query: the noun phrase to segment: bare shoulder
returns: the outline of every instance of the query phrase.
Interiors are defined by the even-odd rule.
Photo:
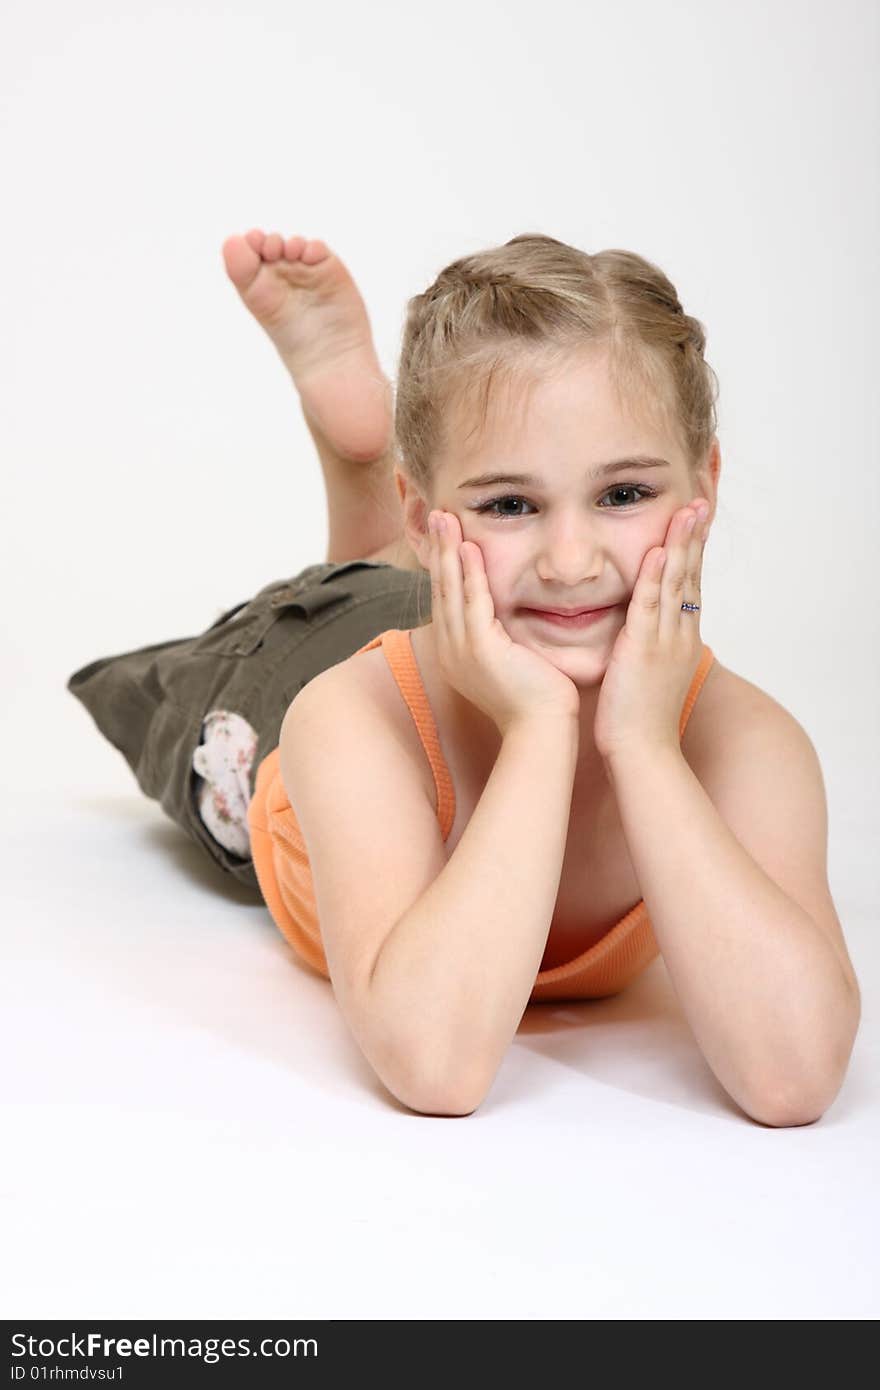
[[[307,692],[313,708],[320,708],[326,702],[329,718],[344,718],[349,728],[369,730],[372,738],[383,736],[386,758],[393,759],[398,777],[409,775],[412,781],[427,797],[432,807],[436,807],[436,792],[432,773],[414,723],[390,669],[386,656],[380,646],[366,651],[357,652],[315,676],[297,696],[290,708]]]
[[[761,687],[719,663],[716,658],[704,683],[682,740],[682,750],[693,770],[714,800],[742,785],[746,767],[756,768],[766,790],[770,792],[773,766],[783,778],[787,767],[798,766],[804,774],[821,777],[816,751],[806,731],[794,715],[779,701]]]
[[[387,713],[387,699],[382,668],[388,665],[380,647],[369,651],[355,653],[320,672],[304,685],[292,702],[290,708],[307,697],[311,703],[318,704],[324,697],[335,699],[336,695],[350,705],[355,717],[359,709],[371,714],[381,710]]]
[[[793,716],[765,690],[722,664],[716,657],[703,684],[682,740],[682,749],[695,772],[703,781],[703,775],[721,771],[733,748],[735,735],[741,730],[770,729],[791,721],[800,728]]]

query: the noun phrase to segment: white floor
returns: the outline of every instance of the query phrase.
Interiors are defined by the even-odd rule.
[[[529,1009],[488,1100],[469,1118],[434,1118],[410,1114],[379,1084],[348,1032],[328,983],[299,965],[262,906],[252,904],[136,786],[127,767],[68,696],[62,725],[74,746],[60,768],[27,751],[29,774],[6,813],[3,1001],[6,1129],[0,1207],[5,1250],[2,1302],[5,1317],[440,1319],[874,1319],[880,1312],[878,1268],[877,946],[872,920],[838,902],[863,994],[863,1019],[845,1086],[826,1116],[812,1126],[773,1130],[750,1121],[723,1092],[699,1053],[660,960],[619,999]]]

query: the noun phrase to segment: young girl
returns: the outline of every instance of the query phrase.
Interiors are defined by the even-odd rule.
[[[546,236],[528,235],[452,263],[408,306],[393,411],[361,298],[345,267],[322,242],[251,232],[224,243],[225,266],[243,301],[271,336],[296,384],[328,483],[329,566],[355,561],[430,576],[431,621],[379,631],[355,652],[310,676],[287,708],[277,746],[260,759],[249,805],[246,771],[256,743],[232,710],[212,710],[221,739],[206,739],[197,754],[206,822],[224,771],[239,768],[238,814],[213,821],[218,835],[239,836],[274,921],[300,957],[328,978],[353,1036],[384,1085],[412,1110],[438,1115],[470,1114],[486,1095],[528,1003],[617,994],[661,952],[684,1012],[715,1076],[747,1114],[769,1125],[809,1124],[831,1104],[844,1078],[860,1016],[859,989],[826,879],[827,815],[821,767],[805,730],[775,699],[723,666],[700,638],[702,557],[716,506],[720,464],[713,384],[700,323],[684,313],[670,280],[642,257],[617,249],[589,255]]]

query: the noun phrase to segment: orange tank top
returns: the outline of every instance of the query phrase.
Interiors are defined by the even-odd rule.
[[[301,959],[329,979],[329,972],[322,944],[310,867],[304,840],[281,779],[278,746],[260,762],[248,815],[252,856],[258,883],[274,922]],[[617,994],[660,954],[642,898],[624,917],[587,950],[559,966],[538,972],[529,1002],[600,997]],[[363,652],[381,645],[393,675],[414,720],[433,773],[437,796],[437,815],[443,840],[447,839],[455,817],[454,788],[441,748],[436,725],[413,651],[410,630],[387,629],[358,650]],[[706,644],[682,709],[679,734],[683,734],[695,703],[715,656]]]

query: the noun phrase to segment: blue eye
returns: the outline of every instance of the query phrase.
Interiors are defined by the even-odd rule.
[[[478,513],[486,514],[498,520],[513,519],[520,519],[523,513],[502,512],[497,510],[503,503],[512,502],[516,504],[523,503],[527,506],[533,505],[521,496],[509,494],[488,500],[475,508]],[[603,496],[607,497],[623,493],[638,493],[637,501],[658,495],[655,490],[645,485],[618,485],[608,490]],[[634,505],[634,501],[619,506],[615,505],[601,507],[605,510],[624,510]]]

